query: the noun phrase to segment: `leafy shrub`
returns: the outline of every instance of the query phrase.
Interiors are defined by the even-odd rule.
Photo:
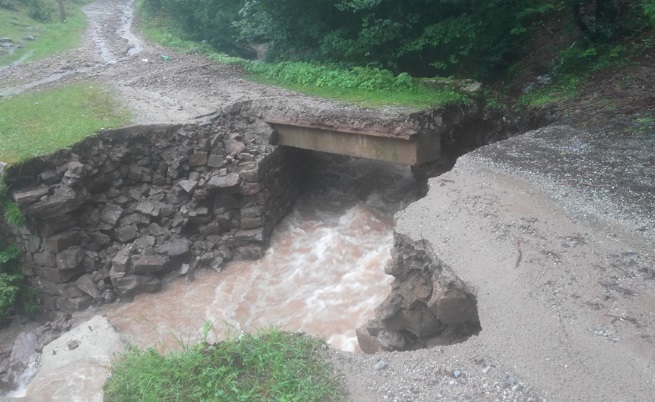
[[[645,0],[643,7],[643,11],[645,16],[646,16],[649,21],[652,28],[655,28],[655,0]]]
[[[54,11],[54,6],[52,3],[45,0],[28,0],[29,12],[28,14],[30,18],[42,22],[48,22],[52,20],[52,15]]]
[[[38,311],[37,296],[35,290],[27,284],[25,278],[19,270],[18,261],[20,253],[16,245],[6,245],[0,238],[0,326],[14,311],[28,315],[32,315]],[[0,210],[4,211],[4,217],[6,222],[10,225],[16,227],[20,227],[25,225],[25,219],[20,209],[17,204],[9,200],[7,193],[7,186],[0,176]]]
[[[2,8],[10,10],[16,10],[16,0],[0,0],[0,8]]]
[[[18,295],[21,289],[22,282],[25,278],[20,274],[16,273],[15,264],[19,255],[18,249],[14,246],[6,247],[0,241],[0,323],[6,320],[17,301]]]
[[[8,201],[5,201],[2,206],[4,210],[4,217],[8,224],[15,227],[21,227],[25,226],[26,221],[24,216],[22,212],[16,203]]]

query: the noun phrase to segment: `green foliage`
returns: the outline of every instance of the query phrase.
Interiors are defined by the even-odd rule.
[[[4,266],[10,263],[15,260],[19,257],[20,253],[15,245],[8,247],[4,247],[2,242],[0,245],[0,266]]]
[[[18,284],[22,278],[19,274],[8,274],[0,271],[0,323],[2,323],[11,315],[11,309],[15,304],[20,288]]]
[[[15,202],[6,201],[2,203],[2,209],[4,209],[4,217],[7,223],[12,226],[17,227],[21,227],[25,226],[26,222],[25,218],[21,211],[19,207]]]
[[[15,268],[15,264],[19,255],[18,249],[14,246],[6,247],[0,240],[0,323],[6,320],[10,314],[12,309],[16,303],[21,288],[21,284],[24,279],[22,275],[16,272]]]
[[[390,71],[372,67],[346,69],[333,64],[329,66],[312,63],[291,62],[269,63],[251,62],[247,60],[217,52],[205,44],[181,39],[167,24],[168,19],[147,17],[140,26],[148,38],[168,46],[172,46],[181,51],[203,53],[208,59],[218,63],[240,65],[251,74],[252,79],[270,84],[279,85],[298,91],[324,97],[333,98],[367,107],[394,105],[418,107],[432,107],[453,104],[469,104],[470,100],[466,95],[452,89],[436,89],[424,87],[407,73],[394,76]]]
[[[142,350],[132,347],[113,364],[111,376],[104,388],[105,401],[163,400],[174,401],[188,400],[237,401],[333,401],[341,399],[341,385],[334,375],[331,366],[320,351],[325,348],[324,342],[299,334],[294,334],[272,329],[256,335],[244,334],[239,338],[214,344],[201,343],[195,346],[187,346],[182,350],[163,355],[153,349]]]
[[[531,32],[531,28],[539,25],[537,21],[562,8],[562,1],[528,0],[517,1],[493,0],[477,3],[472,7],[470,2],[450,0],[414,0],[406,1],[376,0],[316,0],[309,11],[300,0],[247,0],[236,24],[245,38],[269,43],[268,58],[274,60],[312,60],[351,66],[372,66],[411,73],[415,75],[432,75],[438,73],[487,76],[502,68],[523,51],[524,39]]]
[[[51,22],[54,11],[53,3],[45,0],[26,0],[29,7],[29,17],[37,21],[44,22]]]
[[[81,84],[73,84],[66,86],[34,93],[0,99],[0,160],[12,164],[33,156],[49,153],[73,144],[103,128],[119,127],[129,121],[129,116],[111,96],[106,90],[95,85]]]
[[[2,8],[10,10],[16,10],[17,4],[17,0],[0,0],[0,8]]]
[[[25,226],[26,221],[24,216],[18,205],[9,198],[8,187],[4,179],[4,177],[0,176],[0,211],[3,211],[4,220],[11,226],[18,228]],[[0,264],[6,263],[1,256],[0,257]]]
[[[624,63],[627,59],[628,53],[626,48],[623,44],[609,45],[598,44],[600,45],[592,45],[572,46],[561,51],[558,56],[557,64],[554,69],[554,74],[561,78],[567,78],[571,76],[578,76],[599,71],[611,65],[617,67]]]
[[[26,282],[24,277],[18,268],[18,259],[21,253],[15,245],[7,246],[0,238],[0,327],[14,311],[28,315],[34,315],[39,309],[36,292]],[[25,219],[18,205],[10,200],[8,194],[7,186],[0,176],[0,211],[4,211],[4,219],[10,225],[16,227],[21,227],[25,225]]]
[[[267,61],[299,61],[330,64],[345,68],[364,66],[399,72],[407,72],[415,76],[454,75],[488,79],[503,73],[526,53],[531,37],[552,20],[568,18],[571,28],[577,25],[579,30],[570,29],[571,41],[583,40],[599,43],[609,43],[616,39],[637,36],[646,29],[647,23],[655,21],[655,0],[490,0],[479,2],[456,0],[314,0],[309,7],[305,0],[142,0],[153,13],[164,13],[177,21],[186,39],[204,40],[215,48],[231,55],[247,56],[247,43],[267,43]]]
[[[206,43],[214,48],[234,56],[243,56],[248,52],[238,42],[238,31],[234,24],[238,17],[239,11],[243,4],[243,0],[142,0],[139,6],[145,14],[153,18],[164,16],[174,19],[177,25],[176,29],[183,39]]]
[[[409,75],[405,74],[395,77],[390,71],[369,67],[354,67],[350,69],[342,69],[332,66],[295,62],[281,62],[275,64],[263,63],[252,63],[246,66],[246,70],[262,77],[284,83],[310,86],[349,89],[359,89],[373,91],[395,89],[409,89],[414,85]]]
[[[655,28],[655,0],[645,0],[643,6],[643,11],[645,16],[648,20],[652,28]]]
[[[652,46],[652,40],[646,37],[645,39],[631,43],[629,47],[623,44],[597,43],[586,41],[564,49],[559,52],[556,64],[551,73],[555,82],[551,85],[532,88],[524,93],[519,101],[520,106],[538,106],[570,99],[576,96],[578,86],[593,74],[608,68],[618,68],[625,65],[642,51]]]

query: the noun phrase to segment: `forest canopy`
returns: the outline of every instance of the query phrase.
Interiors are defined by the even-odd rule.
[[[334,64],[344,67],[367,66],[388,69],[396,73],[405,72],[418,76],[445,75],[462,75],[485,79],[501,73],[524,56],[534,35],[544,33],[543,26],[553,20],[569,20],[569,36],[578,46],[624,40],[626,36],[638,36],[655,25],[655,0],[350,0],[143,0],[145,8],[152,15],[161,14],[176,21],[185,36],[189,39],[207,42],[216,49],[232,55],[248,56],[253,44],[267,44],[266,58],[270,61],[310,61]]]

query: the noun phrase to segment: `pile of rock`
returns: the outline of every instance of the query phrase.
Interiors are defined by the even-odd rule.
[[[261,257],[273,228],[289,211],[296,196],[300,173],[305,171],[302,151],[269,146],[270,127],[258,119],[228,113],[202,125],[136,127],[102,132],[75,145],[71,148],[12,167],[5,173],[12,188],[12,196],[27,217],[28,226],[13,233],[22,252],[23,271],[42,292],[44,307],[73,312],[95,303],[110,302],[119,297],[130,297],[143,292],[155,292],[160,288],[163,275],[173,272],[188,274],[199,268],[220,269],[224,262],[235,258],[252,259]]]
[[[403,351],[461,342],[478,333],[481,329],[478,314],[476,297],[461,280],[437,259],[428,242],[424,241],[414,242],[406,236],[396,233],[392,259],[384,272],[395,277],[390,294],[381,305],[376,308],[375,318],[356,330],[359,345],[364,353],[375,353],[381,351]]]

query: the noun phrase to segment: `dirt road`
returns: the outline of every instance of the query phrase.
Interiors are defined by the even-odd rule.
[[[294,98],[303,99],[302,95],[281,89],[257,84],[243,79],[243,74],[240,67],[214,64],[198,54],[182,54],[142,40],[132,30],[134,10],[132,0],[99,0],[83,9],[89,22],[82,44],[79,48],[37,62],[7,67],[0,70],[0,95],[6,96],[46,86],[54,86],[73,81],[98,82],[111,88],[124,105],[132,112],[133,124],[182,123],[198,121],[223,106],[239,101],[283,96],[289,102]]]

